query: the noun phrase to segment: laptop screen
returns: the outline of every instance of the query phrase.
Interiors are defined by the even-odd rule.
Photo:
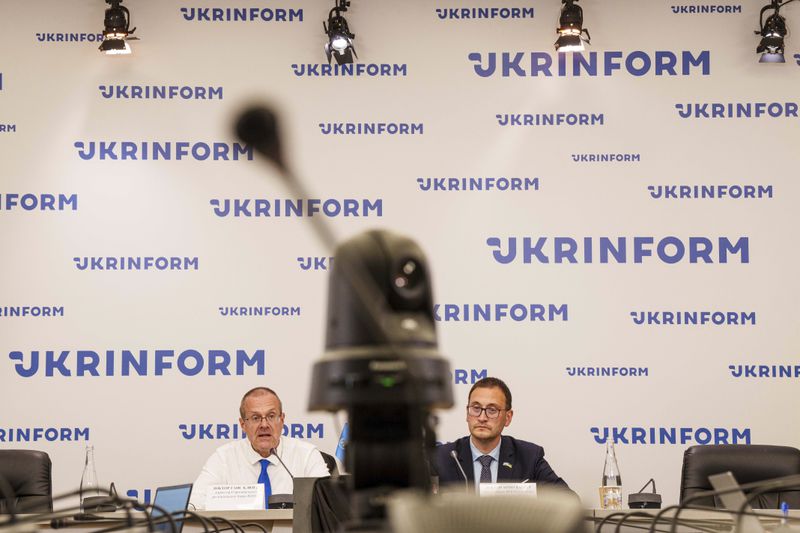
[[[186,510],[189,500],[192,488],[192,484],[181,485],[157,488],[153,504],[171,514]],[[173,533],[169,521],[155,526],[155,531],[166,533]],[[183,520],[175,519],[176,527],[175,533],[181,533],[183,525]],[[154,508],[151,514],[152,518],[155,519],[163,515],[162,511]]]

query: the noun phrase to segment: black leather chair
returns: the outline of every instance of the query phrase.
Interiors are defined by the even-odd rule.
[[[47,453],[33,450],[0,450],[0,475],[7,482],[14,494],[14,502],[17,512],[24,513],[32,513],[53,511],[52,497],[52,480],[51,476],[52,464]],[[0,493],[0,513],[8,513],[8,503],[6,497]]]
[[[684,453],[680,492],[680,502],[700,492],[714,490],[707,479],[711,475],[731,471],[740,485],[792,475],[800,474],[800,450],[791,447],[766,445],[705,445],[689,447]],[[784,500],[792,509],[800,509],[800,487],[794,487],[766,493],[757,497],[752,503],[752,508],[769,509],[777,509]],[[712,495],[693,501],[692,505],[715,507],[722,506]]]
[[[331,476],[337,476],[339,473],[337,464],[335,458],[331,455],[325,452],[320,451],[321,454],[325,462],[329,472]]]

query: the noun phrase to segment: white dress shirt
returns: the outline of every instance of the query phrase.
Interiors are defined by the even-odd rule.
[[[211,485],[230,484],[256,484],[261,472],[260,455],[253,449],[249,440],[245,438],[224,445],[218,448],[206,462],[193,487],[190,503],[196,509],[205,509],[207,491]],[[329,477],[329,471],[318,449],[312,444],[299,440],[281,436],[276,452],[294,477]],[[273,494],[293,494],[293,480],[275,456],[270,454],[267,470]]]

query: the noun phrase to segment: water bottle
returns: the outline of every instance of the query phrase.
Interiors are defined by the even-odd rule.
[[[618,510],[622,510],[622,485],[620,472],[613,442],[606,442],[606,449],[605,460],[602,477],[602,484],[600,488],[600,503],[602,509]]]
[[[94,458],[94,447],[87,444],[85,454],[85,463],[80,485],[80,502],[81,512],[87,512],[84,508],[84,502],[86,498],[92,497],[96,497],[100,496]]]

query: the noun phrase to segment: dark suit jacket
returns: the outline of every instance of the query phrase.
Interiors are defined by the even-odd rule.
[[[501,436],[498,470],[498,482],[520,482],[527,479],[531,482],[556,486],[569,490],[567,483],[554,472],[544,457],[544,449],[536,444],[516,439],[509,436]],[[468,435],[450,443],[444,444],[436,448],[434,466],[439,477],[439,483],[443,485],[453,483],[464,483],[464,479],[451,455],[451,451],[455,450],[460,464],[467,476],[470,485],[474,484],[474,468]]]

